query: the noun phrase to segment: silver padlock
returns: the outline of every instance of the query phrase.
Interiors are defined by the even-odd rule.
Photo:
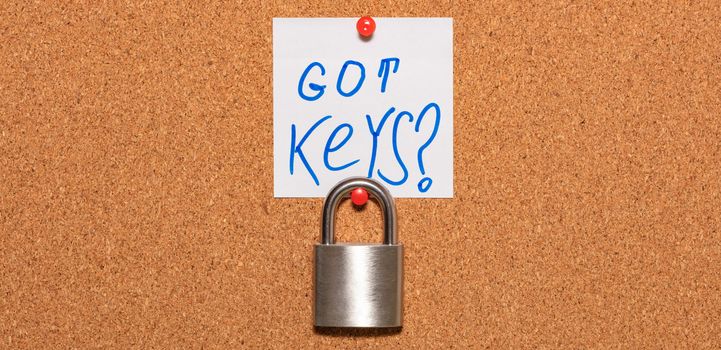
[[[403,246],[397,243],[396,211],[393,199],[387,189],[377,181],[365,178],[356,177],[343,180],[331,189],[323,204],[321,243],[314,246],[315,264],[315,295],[314,310],[315,326],[322,327],[402,327],[403,271]],[[379,202],[384,218],[384,238],[382,244],[335,244],[334,239],[334,225],[336,211],[341,200],[357,187],[362,187]]]

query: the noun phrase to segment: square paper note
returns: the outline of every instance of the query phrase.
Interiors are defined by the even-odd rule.
[[[379,180],[397,197],[453,197],[453,81],[452,18],[376,18],[376,29],[371,39],[363,40],[356,31],[356,18],[276,18],[273,22],[274,153],[274,191],[276,197],[323,197],[338,181],[351,176],[364,176]]]

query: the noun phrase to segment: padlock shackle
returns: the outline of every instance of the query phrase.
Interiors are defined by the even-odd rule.
[[[349,195],[352,190],[358,187],[362,187],[368,191],[371,196],[379,202],[383,214],[384,224],[384,235],[383,244],[389,245],[393,245],[397,244],[397,233],[396,210],[393,198],[388,190],[380,183],[376,180],[362,177],[352,177],[341,181],[330,190],[324,201],[323,207],[322,220],[321,244],[334,244],[335,217],[338,206],[343,198]]]

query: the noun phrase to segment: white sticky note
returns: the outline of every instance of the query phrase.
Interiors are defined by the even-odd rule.
[[[369,40],[362,40],[356,29],[357,18],[274,18],[273,24],[274,189],[275,197],[324,197],[337,182],[351,176],[365,176],[381,181],[395,197],[453,197],[453,34],[451,18],[375,18],[376,30]]]

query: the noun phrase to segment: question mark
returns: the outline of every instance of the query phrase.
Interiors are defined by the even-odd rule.
[[[425,115],[431,108],[435,109],[436,115],[433,132],[424,144],[419,147],[417,154],[417,158],[421,174],[425,176],[425,169],[422,156],[425,149],[429,146],[436,136],[438,131],[441,115],[440,108],[437,103],[431,102],[421,111],[415,125],[415,132],[419,132],[421,123]],[[424,193],[427,192],[432,184],[432,179],[429,177],[423,177],[417,185],[420,192]]]

